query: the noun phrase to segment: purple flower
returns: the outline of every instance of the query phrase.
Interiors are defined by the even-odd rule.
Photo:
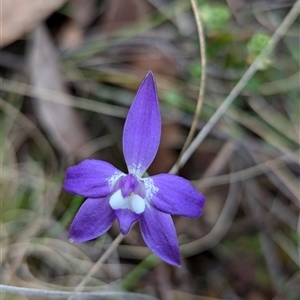
[[[146,244],[155,254],[168,263],[180,267],[180,258],[179,247],[175,228],[170,214],[194,218],[200,216],[206,199],[185,179],[176,175],[162,174],[149,177],[142,177],[152,162],[158,150],[161,132],[161,119],[159,110],[157,90],[152,72],[148,72],[142,83],[132,104],[125,123],[123,135],[123,151],[129,174],[125,174],[110,164],[104,161],[88,159],[75,166],[68,168],[64,185],[66,191],[83,196],[87,198],[77,213],[70,229],[70,240],[76,243],[84,242],[98,237],[108,231],[117,217],[119,224],[120,230],[124,235],[128,233],[133,223],[139,220],[142,235]]]

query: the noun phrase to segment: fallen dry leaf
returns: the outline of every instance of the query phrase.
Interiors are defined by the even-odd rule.
[[[1,0],[1,16],[0,20],[1,36],[0,46],[2,47],[7,45],[19,38],[24,34],[34,28],[39,22],[45,18],[50,15],[64,4],[67,0],[53,0],[49,1],[41,0]]]
[[[50,136],[56,147],[68,156],[74,156],[81,160],[93,153],[92,149],[88,149],[88,134],[84,128],[83,121],[77,113],[72,107],[53,102],[36,99],[34,102],[34,109],[41,124]],[[69,102],[73,101],[68,96],[64,87],[63,82],[57,64],[56,52],[46,28],[41,24],[33,33],[33,39],[31,48],[30,48],[28,61],[30,78],[33,85],[41,89],[39,93],[41,94],[40,98],[43,99],[42,94],[50,90],[59,92],[65,94],[65,101]]]

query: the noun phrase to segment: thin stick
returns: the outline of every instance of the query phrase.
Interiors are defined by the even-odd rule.
[[[243,89],[261,65],[262,61],[270,54],[277,44],[282,37],[293,23],[297,17],[299,13],[300,5],[300,0],[298,0],[294,5],[283,21],[277,29],[272,37],[266,46],[262,51],[244,74],[240,80],[210,119],[205,125],[181,157],[179,162],[173,166],[169,173],[176,174],[180,167],[182,167],[196,150],[201,143],[224,113],[239,94]]]
[[[28,84],[11,80],[0,78],[0,90],[2,91],[9,92],[21,95],[25,95],[31,97],[38,97],[40,100],[53,102],[68,106],[74,107],[111,116],[120,117],[125,117],[127,113],[127,109],[114,105],[104,103],[96,102],[96,101],[81,97],[71,96],[71,95],[47,89],[41,88]]]
[[[202,70],[201,75],[199,93],[196,108],[192,124],[189,133],[185,142],[182,149],[178,159],[176,163],[177,164],[179,163],[180,159],[184,152],[190,144],[194,135],[196,129],[203,102],[204,94],[205,90],[206,74],[206,62],[205,39],[204,32],[200,16],[197,7],[195,0],[190,0],[194,15],[197,26],[199,40],[200,48],[201,66]]]
[[[93,275],[95,274],[98,269],[100,269],[103,264],[108,258],[111,254],[117,247],[123,239],[124,237],[125,236],[120,233],[110,245],[107,249],[99,259],[94,265],[88,273],[77,286],[74,291],[75,292],[80,292]],[[68,299],[70,300],[73,298],[72,297]]]
[[[150,296],[142,294],[129,292],[102,291],[94,292],[75,292],[61,291],[40,289],[19,287],[15,286],[6,285],[0,284],[0,296],[7,292],[8,293],[18,294],[28,296],[35,296],[33,297],[39,296],[39,299],[46,299],[44,298],[50,299],[65,298],[69,296],[73,296],[77,299],[99,300],[116,299],[128,299],[143,300],[141,299],[148,300],[157,300],[157,298]]]
[[[285,166],[287,159],[291,153],[299,156],[300,152],[298,151],[293,151],[289,153],[285,153],[277,157],[255,165],[235,172],[231,172],[230,174],[225,174],[212,177],[205,177],[202,179],[192,182],[196,187],[200,189],[226,184],[230,182],[236,182],[246,180],[254,177],[268,172],[272,172]],[[298,206],[300,205],[298,202]]]
[[[229,188],[228,194],[224,205],[216,223],[209,233],[197,240],[181,245],[180,248],[183,257],[188,257],[199,253],[209,249],[218,244],[227,232],[239,207],[239,204],[241,200],[242,192],[241,185],[236,183],[230,183]]]

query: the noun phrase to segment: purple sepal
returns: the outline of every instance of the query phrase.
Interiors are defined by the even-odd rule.
[[[94,239],[107,232],[112,225],[115,219],[114,213],[110,206],[108,201],[106,198],[94,199],[88,198],[82,205],[76,215],[71,225],[69,237],[71,242],[78,243],[84,242],[89,240]]]
[[[133,223],[137,221],[140,217],[141,216],[137,214],[128,209],[119,209],[114,211],[116,217],[117,217],[121,233],[124,235],[126,235],[129,231]]]
[[[85,197],[96,198],[101,198],[106,196],[112,192],[112,186],[108,184],[108,179],[117,174],[121,174],[123,173],[110,164],[104,161],[98,160],[87,159],[76,165],[67,169],[66,176],[64,184],[64,189],[69,192],[75,194],[81,195]]]
[[[179,247],[176,232],[173,221],[170,215],[160,211],[150,206],[146,208],[146,209],[140,218],[140,222],[141,232],[144,240],[148,247],[159,257],[166,262],[172,265],[179,267],[181,263],[180,258]]]
[[[153,74],[149,71],[141,84],[128,113],[124,127],[123,138],[123,150],[125,159],[129,172],[137,175],[142,176],[152,162],[157,152],[159,146],[161,131],[161,119],[159,110],[157,90]]]
[[[151,199],[152,204],[158,209],[172,215],[178,215],[193,218],[198,217],[201,215],[203,207],[205,203],[205,199],[203,195],[195,189],[189,181],[181,177],[175,175],[167,174],[159,174],[161,175],[151,176],[155,186],[159,189]]]

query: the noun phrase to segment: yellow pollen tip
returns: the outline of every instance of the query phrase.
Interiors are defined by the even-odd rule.
[[[136,193],[133,192],[131,192],[130,196],[132,196]]]

